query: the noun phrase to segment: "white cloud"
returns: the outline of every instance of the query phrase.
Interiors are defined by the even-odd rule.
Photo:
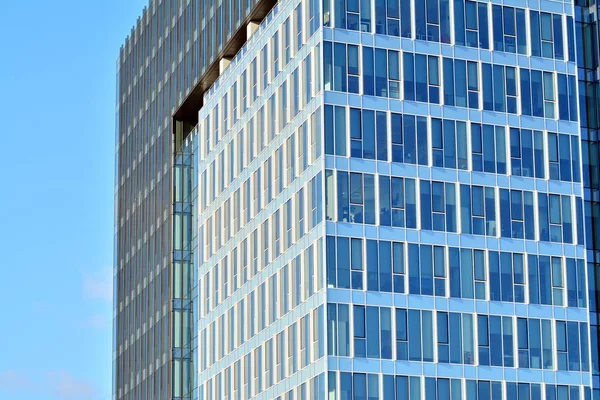
[[[71,374],[65,371],[51,372],[47,378],[53,393],[59,398],[63,400],[80,399],[92,399],[96,397],[97,391],[91,384],[83,380],[77,378]]]
[[[85,322],[85,326],[87,327],[94,328],[103,328],[110,327],[112,322],[110,317],[108,315],[100,314],[96,314],[89,317]]]
[[[35,388],[30,379],[23,375],[17,374],[16,372],[9,370],[0,373],[0,388],[11,393],[29,393]]]
[[[104,268],[101,270],[93,272],[83,271],[83,293],[86,298],[90,300],[112,301],[113,297],[113,273],[111,268]]]
[[[35,375],[31,376],[21,373],[17,373],[11,370],[0,372],[0,390],[16,395],[34,394],[38,397],[45,398],[49,396],[55,396],[52,398],[63,400],[76,400],[85,399],[92,400],[98,398],[98,391],[96,387],[87,381],[78,378],[66,371],[53,371],[43,375]]]

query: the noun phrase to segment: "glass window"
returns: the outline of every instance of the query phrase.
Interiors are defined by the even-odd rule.
[[[348,92],[359,94],[359,79],[360,71],[359,50],[358,46],[354,45],[348,45],[347,49],[348,55],[348,63],[347,61],[348,69]]]
[[[479,82],[478,63],[476,62],[468,61],[467,64],[468,100],[468,108],[479,109]]]
[[[532,108],[532,112],[533,116],[540,117],[544,117],[544,100],[545,100],[543,92],[542,75],[542,71],[537,71],[531,70],[531,95],[533,107]]]
[[[345,156],[346,154],[346,111],[345,107],[335,106],[325,106],[325,148],[326,154]]]
[[[530,29],[531,35],[530,39],[531,45],[531,52],[532,56],[541,56],[541,44],[540,29],[539,12],[530,10],[529,15],[530,13]]]
[[[532,100],[531,83],[529,70],[520,67],[520,82],[521,104],[521,113],[524,115],[532,115]]]
[[[417,54],[414,57],[415,63],[414,67],[415,79],[415,101],[428,102],[428,76],[427,55]]]
[[[407,311],[404,309],[396,309],[396,360],[408,360],[408,339],[407,316]]]
[[[422,361],[421,344],[422,346],[421,325],[421,311],[417,310],[408,310],[408,326],[409,356],[409,360],[414,361]]]
[[[404,115],[403,119],[404,157],[404,162],[411,164],[417,164],[418,162],[416,148],[417,150],[417,138],[416,140],[417,130],[416,117],[414,116]]]
[[[483,110],[494,111],[494,76],[492,72],[492,65],[485,63],[481,64],[482,71],[482,75],[489,78],[482,81],[483,85]]]
[[[366,240],[367,248],[367,290],[379,291],[379,272],[378,249],[377,242],[373,240]]]
[[[454,80],[455,82],[454,73],[454,64],[453,59],[448,58],[444,58],[443,61],[444,87],[444,104],[453,106],[455,103]]]
[[[403,55],[404,96],[404,100],[415,100],[415,74],[414,57],[412,53],[404,52]],[[367,94],[366,91],[365,89],[365,94]],[[364,54],[364,47],[363,52]]]
[[[373,48],[364,46],[362,47],[363,83],[363,95],[375,95],[375,84],[374,55]]]
[[[412,21],[411,14],[412,2],[409,0],[400,0],[400,11],[401,27],[402,37],[411,38],[412,36]]]
[[[455,68],[455,79],[456,101],[456,106],[463,107],[467,107],[467,79],[466,62],[463,60],[454,60]]]
[[[385,241],[379,241],[379,290],[383,292],[392,292],[392,274],[391,251],[391,242]]]
[[[400,69],[399,52],[391,50],[389,50],[388,53],[389,87],[388,91],[389,97],[399,99],[400,97]]]
[[[350,242],[348,238],[342,237],[337,237],[337,287],[344,289],[350,289]]]
[[[375,51],[375,96],[388,97],[388,70],[387,51],[384,49],[380,49],[376,48]]]
[[[465,0],[454,0],[454,12],[455,44],[458,45],[465,45]]]
[[[393,245],[393,284],[395,293],[405,293],[405,258],[404,243],[394,242]]]
[[[363,287],[363,266],[364,262],[363,255],[363,241],[360,239],[351,238],[351,285],[353,289],[361,290]]]

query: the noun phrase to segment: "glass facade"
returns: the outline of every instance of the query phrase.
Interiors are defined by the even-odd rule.
[[[276,5],[212,88],[205,94],[197,125],[184,144],[195,155],[198,195],[193,204],[198,233],[195,263],[198,276],[198,292],[194,301],[198,314],[197,348],[198,360],[198,399],[254,399],[325,398],[327,377],[326,340],[325,233],[323,199],[324,154],[323,149],[323,99],[319,2],[314,0],[295,1]]]
[[[195,382],[195,367],[192,340],[196,321],[192,302],[194,286],[193,255],[190,236],[191,224],[191,155],[179,151],[174,134],[176,124],[172,116],[218,66],[220,59],[232,52],[228,44],[245,31],[247,24],[269,0],[224,0],[219,2],[192,0],[150,0],[121,49],[117,63],[117,94],[116,98],[114,262],[113,399],[192,399]]]
[[[197,120],[184,137],[174,139],[171,116],[190,99],[175,95],[162,100],[163,112],[137,111],[145,102],[130,94],[129,86],[148,62],[120,70],[119,125],[130,146],[117,145],[120,177],[118,215],[127,222],[136,211],[139,223],[116,228],[124,272],[135,285],[118,283],[116,310],[116,397],[192,399],[495,400],[600,400],[598,349],[599,216],[598,175],[598,9],[595,1],[347,0],[288,0],[277,3],[249,36],[197,102]],[[224,1],[210,6],[218,21],[212,25],[197,17],[202,34],[189,33],[200,50],[174,84],[192,94],[232,35],[255,5],[233,5]],[[142,218],[145,183],[130,180],[129,163],[146,157],[143,141],[126,129],[145,132],[144,117],[164,128],[163,161],[159,164],[162,212],[149,219]],[[157,275],[150,268],[150,281],[127,265],[146,267],[146,259],[130,261],[145,246],[144,223],[154,229],[156,219],[169,227],[161,247],[166,283],[155,291]],[[141,332],[130,331],[133,322],[146,328],[164,317],[168,320],[154,337],[153,357],[137,347]],[[164,365],[166,392],[150,391],[146,362],[152,372]],[[159,181],[144,169],[140,174],[155,191]],[[130,303],[139,297],[161,311]]]
[[[600,244],[598,240],[600,236],[600,225],[598,220],[600,208],[598,169],[599,150],[598,145],[598,133],[600,109],[600,104],[598,94],[598,67],[599,52],[598,39],[598,5],[596,1],[576,0],[575,5],[575,11],[576,39],[578,46],[577,56],[580,122],[581,128],[583,175],[582,180],[584,187],[584,211],[585,217],[588,279],[590,298],[590,332],[592,356],[591,368],[593,377],[594,398],[600,398],[600,370],[598,342],[599,337],[598,322],[598,311],[600,272]]]

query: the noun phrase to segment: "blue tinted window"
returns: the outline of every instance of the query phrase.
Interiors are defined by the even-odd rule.
[[[467,71],[468,93],[468,104],[469,108],[479,109],[479,82],[478,63],[470,61],[467,64]]]
[[[352,378],[352,374],[348,373],[340,372],[340,398],[343,400],[353,400],[353,393],[352,389],[353,387]]]
[[[379,279],[380,285],[379,290],[383,292],[392,292],[392,270],[391,247],[391,242],[383,241],[379,241],[379,271],[380,275]]]
[[[404,151],[403,157],[405,163],[413,164],[417,164],[416,149],[416,120],[415,116],[405,115],[403,117],[403,130],[404,147],[403,145]]]
[[[465,45],[465,0],[454,0],[454,15],[455,37],[455,45]]]
[[[517,52],[520,54],[527,54],[527,45],[526,22],[526,11],[520,8],[516,8],[516,18],[517,40]]]
[[[417,310],[408,310],[408,327],[409,331],[408,335],[409,347],[409,360],[418,361],[422,361],[421,346],[422,341],[421,332],[421,318],[420,320],[421,311]]]
[[[580,142],[577,136],[570,136],[571,144],[571,153],[573,182],[581,182],[580,169],[580,152],[579,148]]]
[[[403,61],[404,83],[404,100],[415,100],[415,89],[414,87],[415,83],[414,58],[413,54],[404,51],[403,56]]]
[[[438,349],[438,362],[445,363],[449,363],[449,344],[448,313],[444,312],[437,312],[437,327]]]
[[[333,90],[338,91],[347,92],[347,78],[346,74],[347,68],[347,64],[346,45],[342,43],[334,43],[334,59],[333,82]]]
[[[568,48],[568,61],[576,61],[575,56],[575,51],[574,28],[573,19],[571,16],[567,16],[567,26]]]
[[[449,248],[449,266],[450,288],[450,297],[460,298],[461,288],[460,256],[457,248]]]
[[[521,108],[521,113],[524,115],[532,115],[531,89],[530,76],[529,70],[521,68],[520,70]]]
[[[388,52],[388,57],[389,83],[389,97],[399,99],[400,97],[400,65],[399,52],[390,50]]]
[[[416,54],[415,57],[415,63],[414,70],[416,78],[415,77],[416,89],[416,101],[427,102],[428,100],[428,72],[427,57],[426,55]],[[408,83],[405,77],[405,84]]]
[[[388,97],[388,83],[387,79],[388,75],[387,66],[387,51],[384,49],[375,49],[375,95],[378,96]]]
[[[455,105],[455,101],[454,86],[454,63],[452,59],[448,58],[444,58],[443,61],[444,87],[444,105]]]
[[[349,258],[350,252],[350,243],[348,238],[338,237],[337,240],[337,287],[341,288],[350,289],[350,262]]]
[[[544,102],[542,80],[542,75],[541,71],[537,71],[531,70],[531,87],[532,109],[532,115],[539,117],[544,117]]]
[[[540,15],[540,26],[541,30],[542,50],[542,57],[553,58],[554,54],[553,39],[553,29],[552,14],[542,12]]]
[[[563,39],[562,20],[562,16],[558,14],[553,14],[552,17],[554,44],[554,56],[558,59],[564,59],[564,46]]]
[[[328,287],[337,287],[336,278],[336,255],[335,236],[326,236],[326,261],[327,279],[327,283]]]
[[[515,10],[513,7],[503,7],[503,19],[504,37],[503,35],[504,43],[504,51],[512,53],[516,53],[516,33]]]
[[[472,251],[469,249],[461,249],[461,256],[460,260],[461,268],[461,298],[472,299],[474,298],[473,279],[473,268]]]
[[[348,50],[348,92],[353,93],[359,93],[359,79],[358,75],[360,74],[359,47],[354,45],[348,45],[347,52]],[[310,72],[310,68],[306,67],[305,71]],[[310,90],[311,85],[307,85],[307,90]],[[310,66],[310,63],[306,64]],[[308,82],[308,78],[307,80],[304,82]],[[311,98],[308,95],[307,98]]]
[[[482,70],[482,75],[489,78],[483,80],[483,109],[485,110],[494,111],[494,97],[493,90],[494,81],[492,71],[492,66],[489,64],[483,63],[481,64]]]
[[[493,66],[494,96],[494,110],[500,112],[504,112],[506,108],[505,80],[504,73],[504,66],[495,65]]]
[[[426,14],[427,0],[421,1],[413,3],[415,8],[414,12],[415,14],[415,20],[416,40],[427,40]]]
[[[386,28],[387,24],[386,23],[386,0],[375,0],[375,33],[380,34],[387,34]],[[392,4],[392,10],[395,8],[397,18],[397,1],[391,1],[391,3],[396,5],[395,7]],[[399,34],[394,35],[399,37]]]
[[[408,244],[408,255],[409,277],[409,293],[414,294],[420,294],[420,283],[419,260],[419,246],[414,244]]]
[[[328,41],[324,41],[323,46],[323,75],[325,90],[332,90],[333,80],[333,68],[332,47],[332,43]]]
[[[422,332],[423,354],[423,361],[428,362],[434,362],[433,337],[433,325],[432,312],[423,310],[422,312]]]
[[[429,154],[428,153],[429,149],[428,138],[428,122],[426,117],[417,117],[417,139],[418,161],[418,165],[428,165]]]
[[[569,120],[569,96],[568,91],[567,76],[563,74],[557,74],[558,92],[559,119],[565,120]]]
[[[366,375],[359,373],[355,373],[353,379],[354,388],[353,389],[354,394],[353,399],[356,400],[367,400],[367,390]]]
[[[362,50],[363,64],[363,95],[375,95],[375,87],[374,55],[373,48],[369,47],[363,46]]]
[[[420,245],[420,265],[421,287],[420,294],[425,295],[433,295],[433,268],[432,251],[432,247],[428,245]]]
[[[462,60],[455,60],[455,79],[456,101],[456,106],[463,107],[467,107],[467,81],[466,66],[466,62]]]
[[[483,125],[483,152],[484,172],[488,172],[492,173],[496,172],[496,156],[494,126],[488,125]]]
[[[463,359],[463,340],[461,320],[461,315],[458,313],[449,313],[450,339],[450,363],[462,363]]]
[[[503,25],[502,6],[497,5],[493,5],[492,8],[493,28],[493,32],[494,50],[499,51],[504,51]]]
[[[494,251],[489,251],[488,254],[489,258],[488,263],[489,261],[490,289],[490,300],[501,301],[500,276],[500,263],[499,256],[498,252]]]
[[[324,109],[324,114],[325,118],[324,123],[325,148],[325,153],[331,155],[335,154],[334,151],[334,125],[333,110],[333,106],[326,105]]]
[[[444,43],[450,44],[451,40],[451,36],[450,9],[450,4],[451,0],[440,0],[440,32],[441,42]]]
[[[371,23],[371,0],[360,0],[360,30],[364,32],[372,32]]]
[[[377,159],[383,161],[387,161],[388,157],[387,156],[387,116],[385,112],[379,112],[379,110],[376,114],[376,124],[377,134],[376,132],[377,140]]]
[[[375,112],[371,110],[363,110],[362,113],[362,157],[366,159],[375,159]]]
[[[390,375],[383,375],[383,400],[395,400],[394,378],[394,376]]]
[[[379,274],[378,249],[377,242],[373,240],[366,240],[367,252],[367,290],[379,291]]]
[[[379,307],[366,307],[366,330],[367,352],[367,358],[380,358],[380,346],[379,337],[380,333],[379,324]]]
[[[530,21],[531,43],[531,54],[534,56],[541,56],[541,44],[540,29],[539,12],[530,10]]]
[[[420,181],[421,207],[421,229],[430,230],[432,229],[432,224],[431,193],[430,182],[424,181]]]
[[[407,311],[403,309],[396,309],[396,352],[397,350],[396,357],[397,360],[408,360],[408,339],[407,316]]]
[[[410,13],[412,1],[408,0],[400,0],[401,4],[401,10],[400,14],[401,22],[402,37],[406,37],[408,38],[412,37],[412,28],[411,11]]]
[[[511,317],[502,317],[502,325],[503,341],[504,353],[503,358],[505,367],[514,367],[513,338],[513,323]]]
[[[346,107],[335,106],[335,121],[334,125],[335,147],[335,154],[341,156],[346,156],[347,152],[346,123]]]

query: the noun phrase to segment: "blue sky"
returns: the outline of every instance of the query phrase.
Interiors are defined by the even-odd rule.
[[[111,392],[112,345],[112,278],[115,81],[118,50],[148,0],[28,0],[0,1],[0,358],[0,399],[24,400],[85,399],[109,400]]]

